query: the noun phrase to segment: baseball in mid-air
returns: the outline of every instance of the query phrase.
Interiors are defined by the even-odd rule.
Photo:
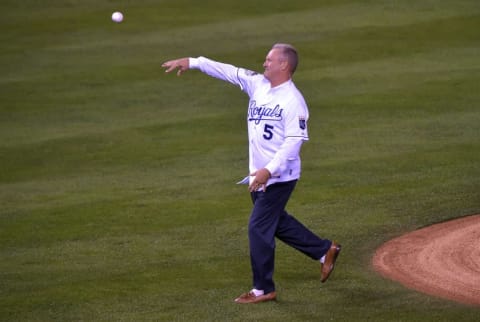
[[[123,15],[122,13],[117,11],[112,14],[112,21],[117,22],[115,23],[119,23],[123,21]]]

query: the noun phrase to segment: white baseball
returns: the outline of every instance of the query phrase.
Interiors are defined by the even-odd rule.
[[[123,15],[122,13],[117,11],[112,14],[112,20],[115,22],[119,23],[123,21]]]

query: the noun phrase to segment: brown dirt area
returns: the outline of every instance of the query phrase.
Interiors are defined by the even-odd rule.
[[[373,258],[373,268],[385,277],[399,282],[409,288],[431,295],[475,306],[480,306],[480,215],[473,215],[437,224],[411,232],[387,242],[378,249]]]

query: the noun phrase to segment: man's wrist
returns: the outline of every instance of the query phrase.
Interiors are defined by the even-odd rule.
[[[273,175],[273,169],[269,169],[271,168],[267,165],[267,166],[263,168],[267,171],[268,171],[269,177],[267,178],[271,178]]]
[[[199,62],[198,58],[189,57],[188,59],[189,61],[189,68],[192,69],[198,69],[199,63]]]

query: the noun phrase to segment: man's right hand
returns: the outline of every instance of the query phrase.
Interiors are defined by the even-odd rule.
[[[184,72],[189,69],[189,58],[182,58],[174,60],[173,60],[162,63],[162,67],[166,68],[165,73],[169,73],[173,71],[178,68],[177,75],[178,76],[179,76]]]

